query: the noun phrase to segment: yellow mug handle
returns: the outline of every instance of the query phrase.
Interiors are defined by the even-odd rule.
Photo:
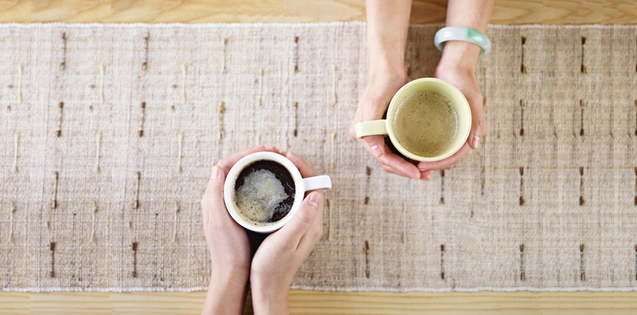
[[[361,122],[356,124],[356,134],[357,138],[361,138],[366,136],[375,135],[387,135],[388,133],[386,124],[386,120],[375,120],[373,121],[369,121]]]

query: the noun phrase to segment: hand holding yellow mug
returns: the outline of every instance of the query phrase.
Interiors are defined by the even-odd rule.
[[[356,134],[358,138],[373,135],[387,135],[394,146],[401,154],[412,160],[430,162],[442,160],[451,156],[455,153],[464,145],[470,132],[472,119],[470,107],[462,92],[448,82],[434,78],[421,78],[410,82],[403,86],[393,97],[388,108],[386,119],[362,122],[356,124]],[[397,114],[398,110],[406,99],[420,96],[415,94],[424,91],[438,92],[431,95],[441,95],[448,100],[455,117],[451,116],[454,121],[450,123],[438,121],[430,124],[430,120],[438,117],[430,117],[421,120],[421,115],[400,118],[401,114]],[[428,137],[431,131],[435,134],[440,132],[450,140],[432,153],[425,153],[418,147],[427,144],[429,139],[422,139]],[[419,109],[415,112],[427,114],[426,110],[437,111],[442,108],[432,108],[426,106],[434,104],[427,104]],[[448,129],[454,122],[456,127],[452,129]],[[421,104],[427,100],[416,100]],[[425,128],[437,128],[436,130],[428,130]],[[423,128],[429,132],[422,132]],[[455,136],[451,133],[455,131]]]

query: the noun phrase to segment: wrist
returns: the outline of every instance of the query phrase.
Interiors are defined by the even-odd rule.
[[[408,76],[406,71],[403,66],[396,68],[378,67],[370,68],[368,83],[368,86],[376,87],[380,87],[388,85],[395,85],[399,88],[408,82]]]
[[[242,314],[247,291],[247,279],[242,279],[239,277],[230,277],[226,275],[216,275],[213,273],[212,275],[203,309],[202,314]]]
[[[376,76],[389,74],[395,76],[405,73],[405,51],[406,39],[398,38],[394,32],[389,34],[370,34],[368,37],[368,66],[370,78]]]
[[[444,46],[442,56],[439,65],[449,68],[451,67],[456,68],[460,68],[474,72],[476,67],[481,48],[481,47],[473,43],[457,40],[452,40],[444,43]]]
[[[369,55],[369,66],[368,66],[370,78],[381,77],[399,77],[406,76],[405,64],[404,59],[404,53],[400,54],[389,54],[386,52],[382,52],[378,51]]]
[[[230,271],[218,269],[217,273],[213,268],[210,280],[209,288],[220,288],[229,290],[233,292],[245,291],[246,289],[249,277],[249,271],[237,270],[230,270]]]
[[[273,283],[269,283],[269,286],[265,283],[258,280],[251,280],[251,294],[255,312],[256,315],[265,314],[289,314],[288,303],[288,296],[289,286],[285,287],[279,288]]]

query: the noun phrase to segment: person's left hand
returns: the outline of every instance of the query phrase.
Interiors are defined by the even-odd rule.
[[[483,99],[475,78],[475,68],[479,51],[479,46],[470,43],[451,41],[446,44],[444,53],[440,63],[436,69],[435,77],[447,81],[459,89],[465,96],[470,106],[472,115],[472,124],[470,133],[466,142],[459,151],[446,159],[434,162],[419,162],[417,166],[420,171],[436,170],[441,169],[451,169],[472,149],[478,149],[482,137],[486,136],[487,132],[487,125],[483,113]],[[476,61],[473,61],[471,57],[463,58],[463,53],[459,52],[460,48],[464,49],[471,49],[470,53],[474,53]],[[467,48],[463,45],[471,45]]]

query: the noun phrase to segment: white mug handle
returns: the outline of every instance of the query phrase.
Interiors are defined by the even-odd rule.
[[[306,191],[320,189],[331,189],[332,185],[330,177],[327,175],[318,175],[320,176],[316,176],[303,179],[304,189]]]

